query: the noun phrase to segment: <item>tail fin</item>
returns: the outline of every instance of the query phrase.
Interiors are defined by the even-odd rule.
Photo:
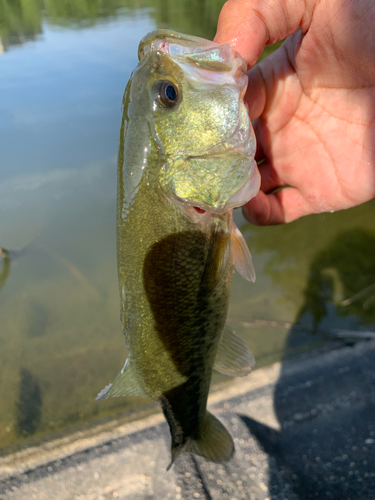
[[[223,425],[217,418],[207,411],[198,438],[195,439],[191,438],[181,447],[172,447],[172,460],[167,470],[171,467],[177,457],[183,452],[187,452],[194,453],[203,457],[210,461],[219,463],[229,461],[232,457],[235,451],[233,439],[229,433]]]

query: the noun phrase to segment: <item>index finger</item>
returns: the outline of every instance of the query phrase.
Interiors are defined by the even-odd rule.
[[[214,41],[221,44],[228,43],[244,57],[250,68],[254,65],[262,52],[265,46],[275,43],[294,33],[300,26],[302,31],[306,31],[308,27],[315,0],[306,0],[302,1],[288,0],[228,0],[224,5],[219,16],[217,32]]]

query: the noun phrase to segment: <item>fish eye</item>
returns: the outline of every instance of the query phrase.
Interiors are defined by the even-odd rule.
[[[161,81],[158,94],[158,100],[164,107],[171,108],[175,106],[179,101],[179,93],[177,88],[172,82],[168,81]]]

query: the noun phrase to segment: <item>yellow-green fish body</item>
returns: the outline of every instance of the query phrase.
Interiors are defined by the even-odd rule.
[[[213,367],[231,376],[248,374],[253,364],[252,355],[241,339],[225,326],[234,263],[244,277],[254,279],[250,254],[241,234],[233,223],[232,208],[242,205],[256,193],[259,187],[258,173],[253,159],[255,144],[251,126],[243,100],[247,82],[244,61],[227,45],[221,46],[205,40],[168,31],[155,31],[141,40],[139,53],[140,61],[126,88],[120,142],[118,179],[117,238],[119,283],[122,309],[121,315],[128,353],[125,365],[113,384],[99,394],[98,399],[122,395],[143,395],[160,402],[172,433],[172,462],[181,451],[195,452],[213,461],[226,461],[232,456],[234,449],[232,438],[219,421],[205,409]]]

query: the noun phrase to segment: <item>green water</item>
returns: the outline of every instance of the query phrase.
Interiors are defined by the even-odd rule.
[[[0,255],[0,446],[4,453],[12,444],[27,444],[30,440],[145,405],[145,399],[126,398],[95,402],[94,396],[116,376],[126,357],[119,316],[115,240],[116,162],[122,95],[131,70],[135,67],[138,42],[144,34],[158,27],[169,28],[209,38],[213,37],[222,0],[150,1],[124,0],[3,0],[0,5],[0,246],[10,250]],[[284,227],[257,228],[246,224],[238,210],[235,217],[251,248],[257,273],[257,284],[250,284],[235,274],[228,321],[250,345],[260,366],[331,339],[339,330],[372,330],[375,322],[374,202],[349,211],[306,218]]]

